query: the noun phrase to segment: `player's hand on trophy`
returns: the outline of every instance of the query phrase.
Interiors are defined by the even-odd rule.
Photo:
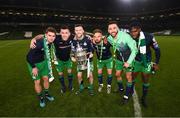
[[[92,52],[91,54],[90,52],[89,58],[92,58],[93,56]]]
[[[31,40],[30,47],[30,48],[34,49],[36,47],[35,43],[36,45],[36,40],[34,38]]]
[[[38,76],[38,70],[35,66],[32,70],[33,77],[34,76]]]
[[[73,62],[77,62],[76,61],[75,57],[71,57],[71,59]]]
[[[130,67],[129,66],[129,63],[125,62],[123,66],[126,68]]]

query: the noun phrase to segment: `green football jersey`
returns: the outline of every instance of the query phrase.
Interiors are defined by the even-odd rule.
[[[127,58],[127,63],[131,65],[135,58],[138,51],[137,49],[135,40],[132,39],[130,35],[125,32],[119,31],[118,30],[117,38],[115,38],[110,35],[108,37],[108,41],[113,47],[114,55],[116,51],[122,52],[125,53],[129,48],[131,52],[128,59]]]

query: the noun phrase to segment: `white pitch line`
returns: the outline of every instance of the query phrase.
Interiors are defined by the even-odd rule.
[[[133,99],[133,101],[134,105],[133,103],[134,107],[134,116],[140,118],[142,118],[142,114],[141,109],[139,102],[138,96],[136,91],[134,87],[134,93],[132,97]]]

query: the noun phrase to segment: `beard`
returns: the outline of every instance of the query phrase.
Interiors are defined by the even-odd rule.
[[[63,40],[66,41],[69,39],[66,37],[62,37]]]
[[[83,35],[84,34],[77,34],[77,38],[81,38]]]
[[[102,41],[95,41],[96,44],[98,44]]]
[[[118,33],[119,32],[112,32],[111,35],[112,37],[116,37]]]

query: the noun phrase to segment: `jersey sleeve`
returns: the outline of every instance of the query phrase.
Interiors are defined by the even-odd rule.
[[[132,39],[130,35],[127,34],[126,37],[126,42],[131,51],[131,53],[127,61],[127,63],[131,65],[136,56],[136,55],[138,51],[137,49],[135,40]]]
[[[39,48],[38,43],[39,45],[39,41],[37,41],[36,45],[35,43],[36,47],[34,49],[30,49],[30,50],[28,54],[26,59],[28,63],[29,63],[32,68],[36,67],[35,63],[33,61],[33,56],[35,53],[37,48]]]
[[[155,52],[155,63],[158,64],[160,59],[160,49],[158,44],[154,36],[152,37],[151,46]]]
[[[87,39],[89,40],[87,40],[88,48],[87,52],[89,53],[93,53],[94,50],[93,45],[91,41],[92,40]]]

